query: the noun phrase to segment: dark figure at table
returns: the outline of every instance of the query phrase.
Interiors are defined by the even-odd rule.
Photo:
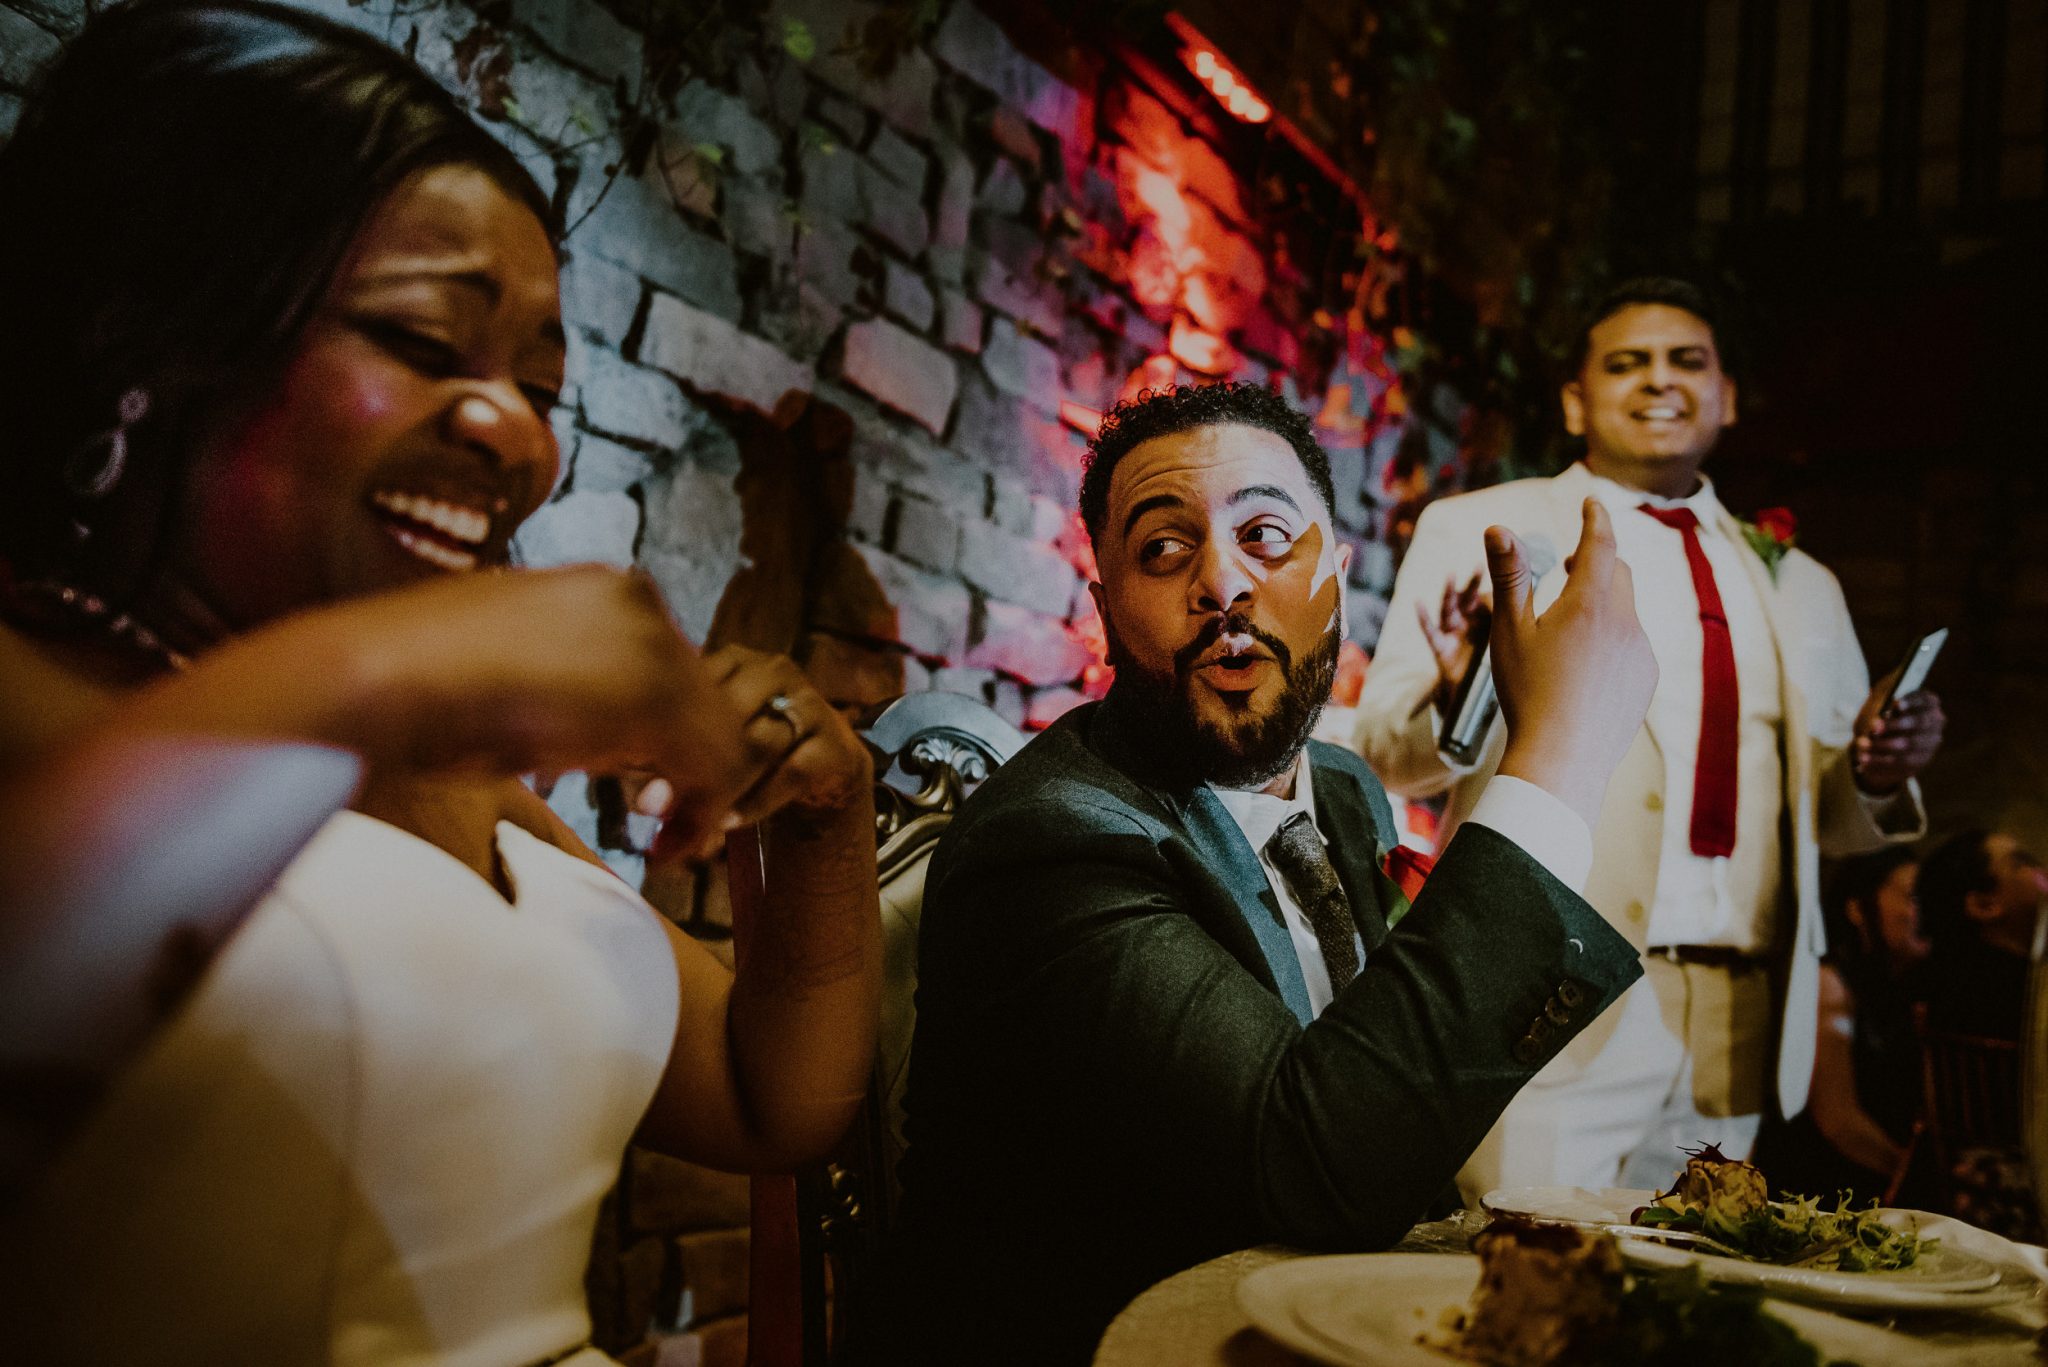
[[[1916,894],[1918,865],[1909,847],[1893,846],[1839,863],[1828,882],[1824,902],[1829,949],[1821,964],[1820,1011],[1808,1107],[1788,1121],[1767,1119],[1754,1159],[1777,1190],[1828,1195],[1847,1190],[1859,1202],[1884,1198],[1908,1155],[1909,1142],[1922,1099],[1922,1063],[1912,1010],[1921,997],[1921,975],[1930,947],[1922,929]],[[1922,1207],[1931,1198],[1918,1165],[1891,1204]]]
[[[1496,589],[1495,667],[1513,738],[1495,790],[1437,863],[1412,905],[1381,865],[1398,838],[1381,785],[1355,756],[1308,738],[1334,677],[1350,550],[1334,533],[1328,461],[1303,417],[1267,390],[1221,385],[1144,395],[1111,411],[1090,453],[1080,501],[1101,570],[1094,591],[1117,676],[1106,700],[1071,711],[1000,769],[962,808],[934,859],[921,927],[918,1016],[907,1095],[909,1146],[887,1361],[951,1363],[1083,1363],[1114,1313],[1151,1282],[1233,1248],[1269,1242],[1332,1250],[1386,1248],[1427,1212],[1514,1093],[1641,974],[1635,953],[1576,892],[1592,858],[1588,822],[1646,709],[1655,674],[1604,510],[1590,504],[1570,586],[1540,619],[1521,547],[1502,532],[1489,546]]]
[[[2031,955],[2044,902],[2048,902],[2048,874],[2039,858],[2010,833],[1973,828],[1952,836],[1926,857],[1919,878],[1919,899],[1932,950],[1925,970],[1929,1031],[1999,1041],[2023,1040]],[[2006,1142],[1969,1143],[1969,1136],[1951,1136],[1949,1183],[1951,1213],[2010,1238],[2039,1243],[2043,1226],[2026,1157],[2017,1145]],[[2017,1135],[2020,1125],[2020,1074],[2017,1066],[1997,1071],[1988,1112],[1995,1127]]]
[[[2048,897],[2048,875],[2039,859],[2009,833],[1972,829],[1949,838],[1927,856],[1920,875],[1918,894],[1923,922],[1933,947],[1926,966],[1926,993],[1931,1029],[2007,1041],[2021,1038],[2030,956],[2039,911]]]

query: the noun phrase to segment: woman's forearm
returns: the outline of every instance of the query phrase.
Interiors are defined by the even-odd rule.
[[[1889,1174],[1903,1157],[1901,1148],[1853,1097],[1830,1091],[1815,1094],[1812,1107],[1816,1127],[1829,1144],[1850,1160],[1874,1172]]]
[[[871,786],[863,785],[857,799],[823,819],[784,812],[762,826],[766,889],[745,936],[729,1005],[731,1049],[740,1104],[761,1151],[782,1160],[767,1166],[795,1165],[818,1156],[839,1138],[857,1110],[871,1075],[881,984],[881,945]]]

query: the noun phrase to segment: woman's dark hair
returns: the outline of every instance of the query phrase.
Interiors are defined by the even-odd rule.
[[[1996,890],[1997,882],[1988,850],[1989,830],[1973,827],[1950,836],[1924,858],[1916,885],[1924,928],[1930,940],[1940,947],[1968,940],[1974,935],[1965,900],[1972,893],[1988,893]]]
[[[1146,390],[1111,407],[1083,460],[1084,473],[1079,495],[1080,513],[1091,540],[1099,543],[1107,516],[1109,487],[1115,466],[1133,449],[1147,440],[1207,426],[1240,424],[1268,430],[1289,443],[1332,517],[1335,511],[1334,486],[1328,456],[1317,441],[1308,419],[1277,393],[1257,385],[1227,381],[1199,386],[1170,386],[1159,391]]]
[[[1878,893],[1900,867],[1912,864],[1916,858],[1909,846],[1888,846],[1877,851],[1843,860],[1833,871],[1824,891],[1823,909],[1831,950],[1857,955],[1866,951],[1862,938],[1848,917],[1847,908],[1853,902],[1861,909],[1871,942],[1867,950],[1881,958],[1883,954],[1876,923]]]
[[[41,76],[0,159],[0,463],[10,494],[0,502],[0,567],[18,579],[56,577],[120,594],[162,549],[164,513],[181,495],[192,440],[206,421],[274,381],[368,214],[410,174],[439,164],[473,164],[548,223],[551,207],[533,177],[444,90],[407,59],[371,37],[317,16],[253,0],[132,0],[93,19]],[[80,538],[106,514],[68,484],[64,468],[116,424],[123,395],[138,388],[148,396],[147,415],[129,428],[130,470],[115,498],[152,500],[138,545],[102,546]]]

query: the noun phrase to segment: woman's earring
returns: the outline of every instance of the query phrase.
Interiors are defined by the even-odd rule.
[[[83,498],[94,499],[103,497],[115,487],[124,473],[129,453],[129,430],[148,414],[151,399],[145,388],[135,387],[124,391],[117,402],[117,423],[111,430],[88,441],[66,466],[65,479],[74,493]]]

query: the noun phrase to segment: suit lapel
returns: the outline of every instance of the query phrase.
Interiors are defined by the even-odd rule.
[[[1721,532],[1738,549],[1738,557],[1753,586],[1764,612],[1776,655],[1782,684],[1788,687],[1791,682],[1785,673],[1783,641],[1787,638],[1788,628],[1784,619],[1785,605],[1769,569],[1750,545],[1742,523],[1725,509],[1721,507],[1718,522]]]
[[[1313,775],[1317,827],[1330,840],[1328,851],[1351,908],[1367,956],[1387,939],[1389,910],[1382,899],[1386,881],[1379,875],[1378,856],[1389,833],[1380,830],[1354,777],[1340,770],[1318,765]]]
[[[1798,627],[1788,619],[1791,608],[1770,570],[1749,543],[1740,522],[1723,507],[1719,523],[1740,550],[1739,556],[1762,604],[1776,660],[1779,683],[1784,762],[1781,767],[1784,809],[1796,832],[1801,829],[1814,786],[1812,752],[1804,692],[1791,670],[1787,643],[1797,638]],[[1797,886],[1796,839],[1785,841],[1781,854],[1787,861],[1785,887]],[[1821,932],[1817,920],[1813,925],[1818,954]]]
[[[1207,786],[1196,788],[1185,802],[1182,815],[1186,832],[1204,859],[1228,889],[1236,905],[1241,930],[1248,930],[1258,953],[1270,972],[1272,986],[1304,1027],[1314,1019],[1298,957],[1263,866],[1238,825],[1213,792]]]
[[[1741,523],[1723,508],[1719,520],[1722,531],[1739,550],[1738,556],[1762,606],[1773,648],[1780,690],[1780,703],[1787,753],[1795,762],[1787,765],[1788,798],[1799,788],[1798,759],[1805,755],[1807,734],[1804,694],[1790,670],[1786,642],[1796,638],[1796,627],[1787,620],[1789,608],[1768,567],[1749,544]]]

